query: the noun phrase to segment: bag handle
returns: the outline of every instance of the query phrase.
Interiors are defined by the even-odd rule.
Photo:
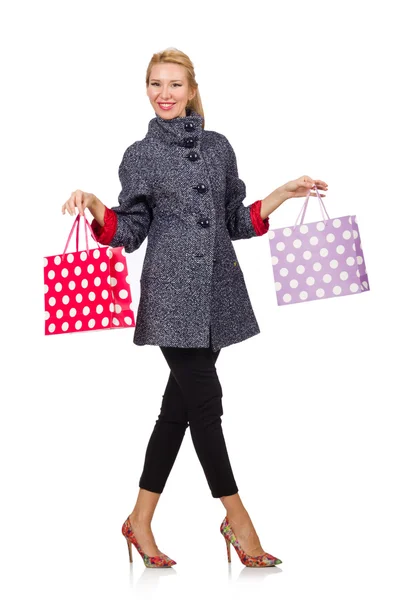
[[[301,213],[303,212],[299,225],[299,226],[302,225],[305,214],[310,196],[310,189],[308,192],[304,203],[294,225],[293,230],[295,230],[298,221]],[[317,197],[320,203],[320,207],[323,217],[323,221],[325,221],[324,210],[329,220],[330,218],[327,212],[323,201],[318,191],[318,187],[314,184],[314,189],[317,195]]]
[[[65,248],[62,254],[62,261],[69,245],[74,230],[77,224],[76,237],[76,252],[80,251],[79,250],[79,235],[80,217],[83,215],[78,214],[74,222],[67,240]],[[95,237],[94,232],[84,213],[85,232],[86,246],[86,250],[89,256],[89,250],[90,252],[88,241],[88,229],[89,229],[99,249],[100,246]]]

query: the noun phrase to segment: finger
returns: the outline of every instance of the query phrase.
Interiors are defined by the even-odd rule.
[[[84,209],[82,206],[82,193],[81,191],[77,191],[76,194],[76,205],[79,211],[80,215],[83,215],[84,213]]]

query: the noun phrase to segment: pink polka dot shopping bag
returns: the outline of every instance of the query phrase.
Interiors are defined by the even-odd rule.
[[[301,302],[323,299],[370,291],[356,216],[351,215],[330,219],[322,199],[316,186],[315,188],[323,217],[321,221],[302,224],[310,196],[309,191],[294,226],[275,229],[270,229],[268,234],[277,301],[279,306]],[[297,227],[298,220],[302,213],[302,217]]]
[[[96,242],[98,248],[88,249],[88,228],[95,239],[91,226],[84,215],[86,250],[79,250],[79,236],[80,214],[73,223],[63,254],[44,257],[44,293],[45,315],[45,335],[58,334],[103,329],[135,327],[135,322],[127,266],[125,249],[121,247],[114,248],[102,247]],[[69,243],[76,226],[76,252],[66,253]]]

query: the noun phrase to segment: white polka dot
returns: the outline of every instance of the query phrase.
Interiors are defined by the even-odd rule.
[[[340,254],[344,253],[345,249],[346,248],[342,245],[338,245],[336,248],[337,253]]]
[[[123,247],[121,251],[121,253],[125,258],[126,255],[125,248]]]
[[[359,269],[356,269],[356,276],[359,277],[360,277],[360,273]]]
[[[64,295],[62,298],[63,305],[64,304],[68,304],[70,300],[69,296],[68,295]]]
[[[114,312],[114,303],[110,303],[109,308],[110,312]]]
[[[276,256],[272,256],[271,259],[272,265],[276,265],[279,261],[278,257]]]
[[[109,295],[109,292],[107,290],[103,290],[101,294],[101,295],[103,299],[107,299]]]
[[[77,303],[81,303],[83,298],[81,294],[80,293],[76,295],[76,301]]]
[[[48,303],[49,301],[49,305],[51,306],[54,306],[56,302],[56,301],[55,297],[50,297]]]
[[[350,224],[352,224],[352,220],[350,215],[348,219],[348,220]]]
[[[125,316],[124,319],[125,323],[130,326],[132,325],[132,320],[129,316]]]
[[[49,289],[47,284],[44,284],[44,294],[48,293],[48,291]]]
[[[75,316],[77,312],[76,308],[71,308],[69,312],[69,314],[72,318],[73,317]]]
[[[354,239],[357,239],[358,235],[358,232],[355,230],[353,230],[353,235]]]
[[[117,326],[119,325],[119,320],[117,318],[113,317],[112,319],[112,323]]]
[[[316,261],[313,265],[313,270],[315,271],[319,271],[323,268],[322,267],[321,263],[317,262]]]
[[[50,317],[50,313],[47,311],[45,311],[45,320],[48,320]]]
[[[85,316],[87,316],[90,312],[90,308],[88,306],[84,306],[83,311],[82,311]]]
[[[56,256],[54,259],[54,263],[57,265],[59,265],[61,262],[61,258],[60,256]]]
[[[306,300],[308,297],[308,293],[305,291],[301,291],[299,294],[300,299],[302,300]]]
[[[346,264],[350,266],[351,266],[355,264],[355,258],[350,256],[346,260]]]
[[[275,232],[273,230],[269,230],[268,233],[268,238],[270,239],[274,239],[275,235]]]
[[[120,262],[116,262],[114,266],[115,270],[118,272],[122,272],[124,269],[124,264]]]
[[[93,255],[94,258],[96,259],[100,257],[100,253],[99,249],[95,249],[97,250],[94,250]]]
[[[123,299],[126,299],[128,296],[128,291],[124,289],[123,289],[119,291],[119,297]]]
[[[113,287],[117,285],[117,279],[113,277],[111,277],[110,280],[110,285]]]
[[[332,224],[334,228],[338,228],[341,226],[341,222],[340,219],[334,219],[332,223]]]
[[[317,245],[319,240],[318,239],[316,236],[312,236],[309,241],[311,245]]]
[[[109,323],[109,321],[108,317],[104,317],[102,320],[102,326],[106,327]]]
[[[288,269],[286,268],[281,268],[280,271],[280,275],[284,277],[288,274]]]
[[[305,272],[305,267],[302,265],[298,265],[296,269],[297,273],[301,274]]]
[[[132,301],[130,304],[130,310],[133,311],[134,310],[133,303]],[[281,284],[280,285],[281,287]]]
[[[342,290],[340,286],[334,286],[332,290],[335,295],[339,295],[340,294]]]
[[[308,232],[308,228],[307,225],[301,225],[299,228],[300,233],[304,234]]]
[[[292,279],[290,282],[290,287],[292,288],[296,288],[298,285],[298,281],[296,279]]]
[[[283,301],[287,303],[291,301],[291,297],[292,298],[290,294],[287,293],[283,295]]]
[[[55,328],[55,324],[50,324],[48,328],[49,332],[52,332],[50,333],[54,332]]]
[[[89,328],[93,328],[95,325],[95,321],[94,319],[90,319],[88,323]]]
[[[75,329],[78,330],[80,330],[82,326],[82,322],[79,320],[77,321],[76,321],[75,325]]]
[[[87,260],[87,253],[84,251],[80,253],[80,259],[83,261]]]
[[[359,255],[357,257],[357,264],[360,265],[363,263],[363,257]]]
[[[88,286],[88,281],[87,279],[83,279],[81,282],[81,285],[83,288],[87,288]]]
[[[43,262],[44,267],[48,266],[48,260],[49,259],[45,258],[44,257]]]
[[[343,238],[347,240],[348,239],[350,239],[352,234],[351,233],[349,230],[345,230],[342,235],[343,235]]]
[[[334,259],[330,261],[330,267],[334,269],[338,267],[338,261]]]
[[[279,291],[282,287],[281,283],[279,282],[275,282],[275,287],[276,291]]]
[[[108,264],[106,262],[102,262],[100,265],[100,269],[103,273],[104,272],[107,270]]]
[[[93,264],[89,264],[87,267],[87,272],[91,274],[94,272],[94,266]]]
[[[309,260],[310,259],[312,255],[311,251],[308,251],[308,250],[303,253],[303,258],[307,260]]]
[[[110,286],[111,280],[111,278],[109,274],[107,277],[107,282]]]
[[[282,251],[285,249],[285,243],[283,242],[278,242],[276,245],[277,250]]]
[[[114,257],[113,256],[113,253],[109,247],[106,252],[107,256],[110,258]]]
[[[58,318],[62,318],[63,314],[63,311],[59,309],[59,310],[56,311],[56,317]]]
[[[359,289],[359,287],[356,283],[352,283],[349,287],[350,291],[355,292]]]
[[[325,283],[329,283],[332,279],[332,276],[328,273],[324,275],[323,278],[322,278]]]
[[[341,281],[342,280],[344,280],[348,279],[348,273],[345,271],[341,271],[339,276],[340,276]]]
[[[90,292],[88,295],[89,300],[94,301],[96,297],[96,294],[94,292]]]
[[[115,311],[118,315],[122,310],[122,308],[119,304],[115,304]]]
[[[67,260],[70,264],[71,263],[74,261],[74,255],[71,253],[70,252],[67,256]]]
[[[295,239],[293,242],[293,246],[296,248],[300,248],[302,245],[302,241],[299,239]]]
[[[366,289],[368,289],[368,282],[364,280],[362,283],[363,287]]]
[[[52,280],[53,278],[54,280],[55,275],[55,271],[51,270],[48,273],[48,278]]]
[[[74,281],[70,281],[68,285],[68,286],[70,290],[74,290],[76,287],[76,283]]]
[[[286,260],[291,263],[295,261],[295,255],[293,253],[289,253],[288,255],[287,253]]]
[[[61,274],[63,277],[67,277],[69,273],[68,270],[69,269],[64,268],[63,270],[62,268]]]
[[[68,322],[64,322],[63,324],[62,322],[62,329],[63,331],[67,331],[69,327],[69,323]]]
[[[352,245],[352,248],[355,252],[356,250],[356,245],[354,242]]]
[[[317,223],[316,227],[318,231],[323,231],[325,228],[325,223],[322,221]]]
[[[328,249],[326,248],[321,248],[320,250],[320,254],[322,257],[326,257],[328,254]]]
[[[316,280],[312,277],[310,276],[306,278],[306,281],[307,285],[311,285],[310,286],[314,285],[315,281]]]
[[[316,296],[319,298],[323,297],[325,293],[324,289],[320,288],[319,287],[316,291]]]
[[[331,233],[329,233],[328,235],[327,233],[326,240],[329,242],[333,242],[335,239],[335,235]]]
[[[98,287],[99,286],[101,285],[101,281],[100,277],[96,277],[94,280],[94,285]]]
[[[75,275],[77,275],[77,276],[81,274],[81,270],[82,271],[80,266],[76,266],[74,270]]]
[[[291,235],[292,231],[290,228],[286,228],[283,230],[283,234],[285,237],[289,237]]]
[[[63,285],[59,282],[55,284],[55,291],[59,292],[61,291],[63,286],[61,286]]]
[[[103,310],[103,306],[99,304],[98,306],[97,304],[96,311],[99,315],[100,314],[102,313],[104,309]]]

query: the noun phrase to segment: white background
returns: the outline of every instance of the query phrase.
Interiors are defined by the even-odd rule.
[[[395,112],[395,31],[390,2],[179,2],[83,1],[36,2],[3,3],[1,13],[2,89],[1,99],[2,291],[1,500],[1,587],[5,598],[152,598],[202,598],[203,594],[280,598],[396,598],[396,526],[395,459],[396,273]],[[179,563],[171,569],[146,569],[136,550],[131,571],[121,525],[134,506],[147,443],[157,417],[169,371],[159,347],[133,345],[133,329],[44,337],[43,257],[61,252],[74,219],[61,213],[61,206],[76,188],[95,193],[107,206],[115,206],[120,188],[117,171],[125,148],[145,135],[154,112],[145,93],[145,71],[152,54],[173,45],[193,60],[205,112],[206,128],[224,133],[236,151],[239,173],[247,187],[247,205],[303,174],[329,183],[325,204],[330,216],[357,215],[371,291],[362,294],[277,307],[267,236],[234,242],[262,334],[222,350],[216,366],[223,389],[224,432],[239,491],[265,549],[284,561],[273,569],[245,569],[233,548],[230,568],[219,528],[225,512],[220,500],[212,498],[188,431],[151,524],[159,548]],[[293,225],[303,202],[301,198],[288,200],[270,216],[272,228]],[[147,242],[128,257],[135,308],[139,300],[139,278]],[[305,222],[322,219],[317,199],[310,201]]]

